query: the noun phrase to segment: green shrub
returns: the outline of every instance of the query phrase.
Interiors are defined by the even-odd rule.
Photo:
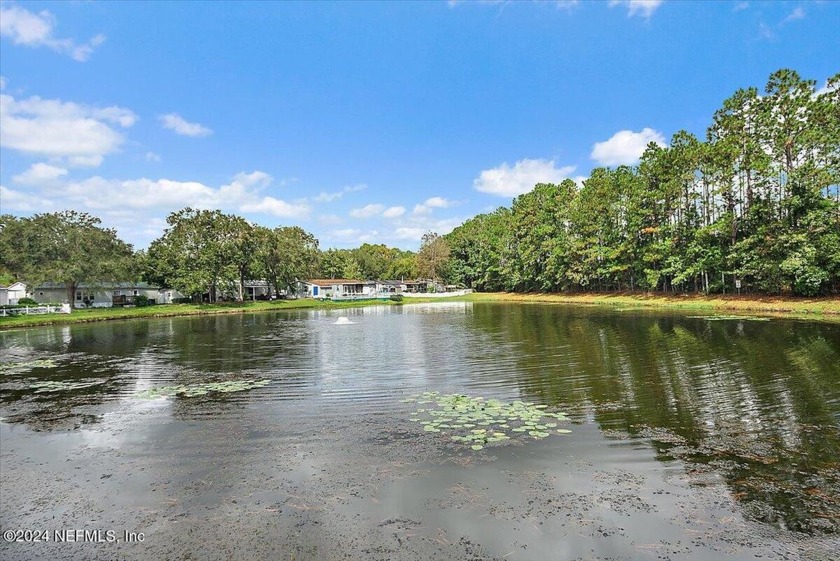
[[[39,305],[39,303],[33,299],[28,297],[26,297],[18,300],[18,305],[31,306],[35,306]]]
[[[135,307],[145,307],[151,305],[147,296],[143,295],[139,295],[134,297],[134,303]]]

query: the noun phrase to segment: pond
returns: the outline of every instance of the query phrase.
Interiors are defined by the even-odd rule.
[[[445,303],[109,322],[0,332],[0,527],[17,534],[0,542],[0,558],[13,560],[44,559],[383,559],[626,560],[645,559],[834,559],[840,540],[840,326],[805,321],[691,317],[681,314],[554,305]]]

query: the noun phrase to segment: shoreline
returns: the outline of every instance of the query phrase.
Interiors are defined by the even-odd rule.
[[[521,293],[496,292],[494,293],[473,293],[468,299],[474,302],[497,302],[589,305],[637,309],[706,312],[723,312],[747,315],[756,313],[781,317],[800,318],[840,322],[840,297],[816,297],[812,298],[768,295],[668,295],[657,293]]]
[[[76,309],[71,315],[56,314],[21,316],[0,319],[0,331],[22,328],[122,320],[225,314],[251,313],[297,309],[338,309],[382,305],[407,305],[424,303],[461,301],[485,303],[513,303],[587,305],[639,310],[663,310],[706,312],[723,312],[746,315],[757,313],[770,316],[840,323],[840,297],[803,298],[761,295],[667,295],[648,293],[509,293],[502,292],[477,293],[440,298],[412,298],[397,302],[386,300],[368,300],[341,302],[306,299],[223,304],[164,304],[140,308],[118,308]]]

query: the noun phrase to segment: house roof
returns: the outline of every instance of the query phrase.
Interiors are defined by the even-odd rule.
[[[100,289],[104,290],[117,289],[159,289],[158,286],[151,285],[146,282],[114,282],[112,283],[103,283],[99,284],[87,283],[79,283],[76,289]],[[67,289],[67,283],[46,282],[37,286],[36,289]]]
[[[321,287],[328,286],[338,285],[357,284],[365,284],[369,281],[346,279],[310,279],[305,282],[308,284],[317,285]]]

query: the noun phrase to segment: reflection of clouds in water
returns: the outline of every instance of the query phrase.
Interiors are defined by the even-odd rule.
[[[413,313],[424,314],[439,313],[443,312],[448,313],[461,311],[465,312],[470,309],[472,309],[473,303],[469,302],[460,301],[458,302],[443,302],[412,304],[407,304],[402,307],[402,313]]]

